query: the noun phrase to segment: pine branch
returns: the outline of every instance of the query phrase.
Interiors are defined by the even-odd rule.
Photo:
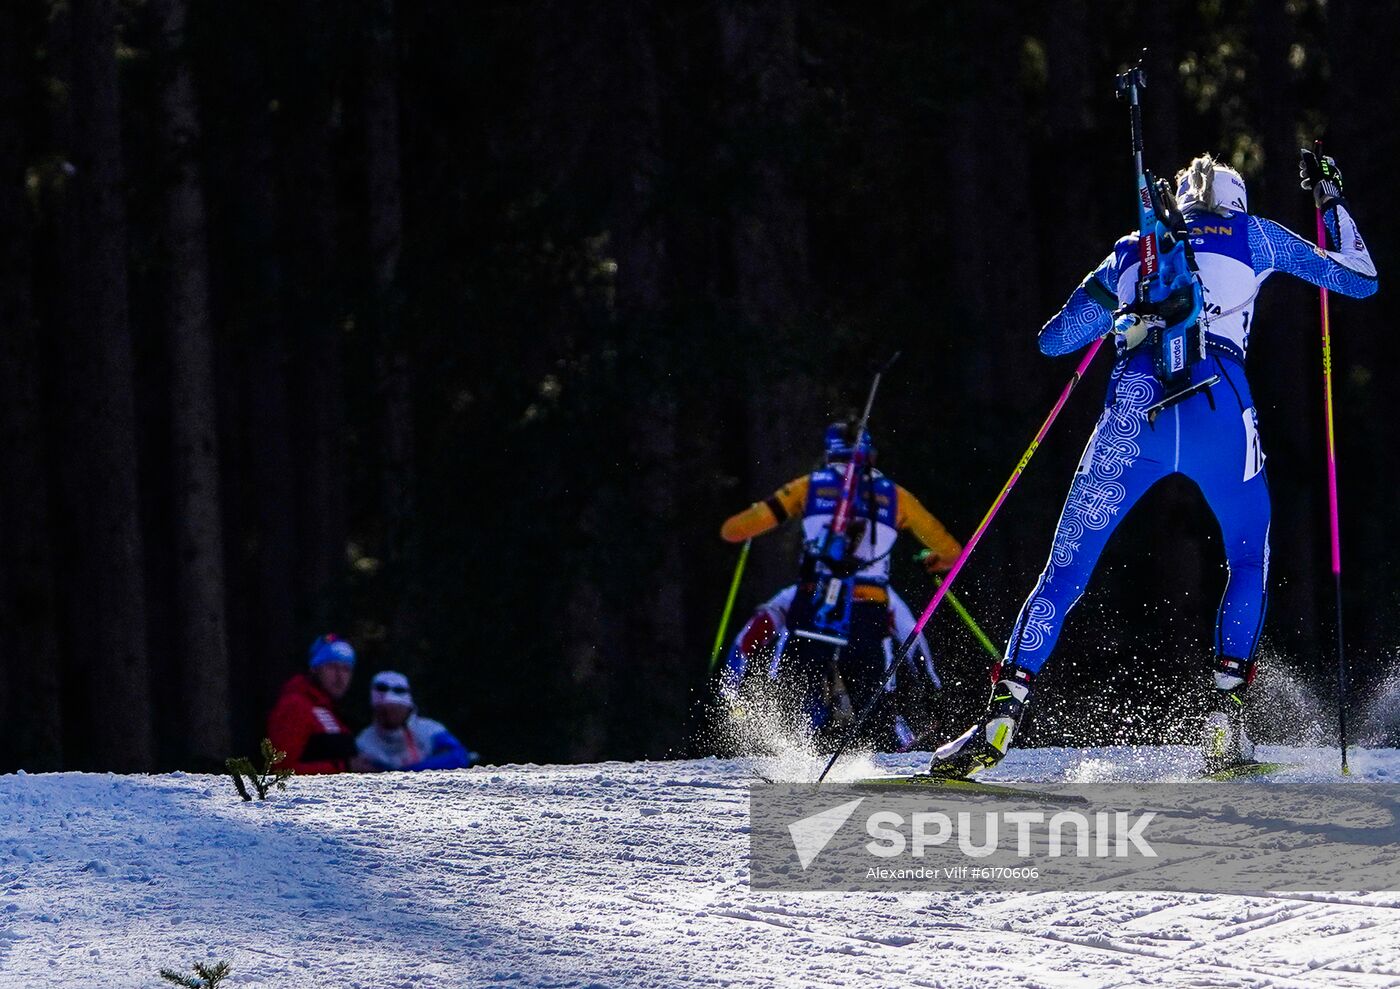
[[[275,768],[286,759],[286,753],[276,749],[269,739],[264,738],[260,747],[263,763],[262,770],[256,770],[248,757],[231,757],[225,760],[226,768],[243,800],[248,801],[252,800],[245,782],[252,784],[260,800],[265,800],[269,791],[274,787],[285,792],[287,780],[295,773],[290,767],[282,769]]]
[[[231,969],[230,963],[226,961],[221,961],[211,966],[203,963],[195,963],[194,967],[199,976],[203,979],[203,989],[217,989],[219,983],[227,976]]]
[[[227,961],[221,961],[212,965],[199,962],[192,963],[195,975],[186,975],[171,969],[162,968],[159,972],[161,978],[185,989],[218,989],[222,980],[231,972],[231,964]]]
[[[225,759],[226,768],[236,788],[243,801],[248,802],[252,799],[244,783],[243,776],[245,772],[251,774],[252,766],[245,757],[232,758]]]
[[[290,778],[294,772],[291,768],[277,769],[275,768],[286,759],[286,753],[276,749],[268,738],[264,738],[261,745],[261,751],[264,762],[263,771],[257,782],[260,796],[265,799],[266,792],[274,786],[280,790],[286,790],[286,780]]]
[[[169,982],[187,989],[203,989],[200,980],[191,977],[185,976],[173,970],[162,968],[159,973],[162,978]]]

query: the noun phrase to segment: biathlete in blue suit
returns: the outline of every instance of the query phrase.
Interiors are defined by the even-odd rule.
[[[1221,527],[1229,574],[1218,616],[1212,665],[1216,700],[1203,732],[1203,753],[1211,770],[1253,759],[1253,747],[1243,726],[1243,695],[1255,673],[1255,651],[1266,607],[1270,503],[1256,414],[1244,368],[1258,288],[1278,271],[1353,298],[1369,297],[1377,288],[1375,267],[1341,194],[1341,177],[1333,160],[1304,151],[1299,175],[1323,213],[1332,249],[1325,252],[1277,223],[1248,213],[1245,185],[1238,173],[1205,154],[1177,176],[1177,199],[1199,271],[1205,353],[1191,368],[1189,382],[1166,388],[1157,376],[1147,339],[1155,317],[1132,311],[1139,264],[1137,235],[1125,237],[1075,291],[1063,309],[1040,330],[1039,349],[1049,356],[1068,354],[1112,331],[1118,352],[1103,411],[1076,470],[1045,567],[1019,615],[998,669],[985,720],[936,751],[930,771],[935,775],[964,776],[997,763],[1008,750],[1030,699],[1035,679],[1053,651],[1065,619],[1081,597],[1103,549],[1117,524],[1153,485],[1172,474],[1183,474],[1197,484]],[[1186,396],[1149,414],[1160,403],[1182,393]]]

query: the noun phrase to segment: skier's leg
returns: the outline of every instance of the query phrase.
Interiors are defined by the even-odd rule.
[[[1203,734],[1203,753],[1210,769],[1253,758],[1253,746],[1244,727],[1244,696],[1255,675],[1255,652],[1266,611],[1271,505],[1253,408],[1242,375],[1236,373],[1225,378],[1233,390],[1220,396],[1217,409],[1193,408],[1196,429],[1211,440],[1195,446],[1200,452],[1188,471],[1200,487],[1221,528],[1229,574],[1217,617],[1214,655],[1211,664],[1214,690],[1212,707]]]
[[[895,717],[893,726],[894,744],[897,751],[909,751],[934,732],[936,721],[934,714],[937,704],[937,693],[942,686],[926,635],[921,631],[915,637],[914,643],[895,676],[893,699]],[[889,616],[889,633],[884,641],[887,671],[893,669],[896,648],[906,640],[914,630],[915,619],[907,603],[890,587]]]
[[[1157,447],[1172,443],[1172,439],[1146,427],[1141,416],[1108,409],[1104,413],[1082,457],[1055,531],[1050,555],[1036,585],[1021,609],[1008,641],[1004,663],[1037,675],[1054,649],[1067,614],[1081,598],[1106,543],[1119,522],[1153,484],[1173,471],[1171,460],[1158,455]]]
[[[814,610],[814,589],[809,585],[800,585],[788,614],[787,626],[779,639],[779,647],[770,668],[770,677],[778,681],[787,701],[812,731],[821,732],[831,720],[832,678],[834,663],[834,646],[795,634],[794,629],[807,628]]]
[[[939,684],[935,668],[926,653],[917,650],[906,658],[896,673],[892,699],[895,716],[893,726],[893,743],[897,751],[910,751],[932,736],[937,724],[935,713],[939,702],[938,694]],[[897,639],[886,639],[886,651],[892,663]]]
[[[1232,481],[1231,490],[1207,492],[1207,498],[1220,524],[1227,557],[1228,577],[1217,618],[1214,655],[1212,662],[1213,683],[1212,702],[1203,733],[1202,748],[1207,768],[1213,771],[1254,758],[1254,747],[1245,728],[1245,695],[1256,674],[1255,652],[1267,607],[1268,548],[1270,501],[1263,471],[1247,482]]]
[[[885,643],[888,632],[888,606],[884,600],[857,600],[853,602],[848,644],[841,650],[835,671],[835,680],[842,694],[842,709],[847,715],[844,723],[849,723],[851,714],[863,710],[872,695],[883,688],[887,670]],[[888,704],[881,704],[863,728],[861,742],[883,744],[892,724],[892,713]]]
[[[1262,471],[1248,482],[1234,481],[1229,492],[1207,492],[1206,497],[1221,527],[1228,568],[1228,577],[1218,614],[1215,639],[1215,653],[1222,661],[1217,677],[1240,679],[1253,667],[1253,659],[1267,609],[1268,547],[1271,507],[1265,476]]]
[[[755,612],[735,638],[725,662],[720,684],[721,696],[732,705],[737,703],[742,685],[751,668],[762,666],[755,660],[766,652],[771,655],[782,631],[782,615],[766,604]]]
[[[1173,471],[1175,434],[1150,428],[1139,408],[1118,406],[1104,410],[1078,466],[1055,533],[1049,560],[1021,611],[1008,642],[1006,656],[994,674],[995,684],[985,720],[936,751],[930,773],[961,776],[996,763],[1005,754],[1028,704],[1034,679],[1055,647],[1064,619],[1081,597],[1103,549],[1119,521],[1154,483]]]

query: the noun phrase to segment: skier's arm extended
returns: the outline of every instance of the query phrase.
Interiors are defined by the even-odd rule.
[[[1112,311],[1119,305],[1116,292],[1117,266],[1117,251],[1111,253],[1084,280],[1074,291],[1065,305],[1040,331],[1038,341],[1041,352],[1049,356],[1059,356],[1073,352],[1113,330]]]
[[[1324,211],[1324,221],[1333,250],[1324,251],[1271,219],[1251,216],[1249,226],[1249,244],[1256,275],[1266,275],[1274,271],[1290,274],[1323,288],[1356,298],[1363,298],[1374,294],[1378,286],[1375,266],[1351,216],[1343,202],[1335,202]]]
[[[901,530],[909,531],[926,547],[931,551],[931,568],[936,570],[941,563],[943,570],[951,565],[962,551],[962,546],[947,530],[912,494],[898,485],[898,510],[897,527]]]
[[[809,477],[805,475],[785,485],[766,500],[757,502],[726,520],[721,529],[721,537],[731,543],[742,542],[771,530],[792,516],[801,514],[808,493]]]

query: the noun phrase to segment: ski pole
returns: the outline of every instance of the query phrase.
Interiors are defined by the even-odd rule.
[[[946,596],[949,604],[983,649],[997,661],[1002,659],[1001,652],[983,631],[967,609],[955,595],[950,592]],[[933,552],[927,548],[917,553],[915,558],[916,562],[922,562]],[[936,584],[941,584],[943,578],[937,575],[934,579]]]
[[[954,581],[1014,486],[1103,344],[1106,337],[1101,337],[1090,346],[1047,417],[990,508],[952,566],[902,645],[890,666],[891,672],[879,689],[873,693],[845,734],[817,780],[819,784],[830,771],[884,695],[892,679],[935,610],[950,591]]]
[[[946,595],[949,605],[964,623],[984,650],[995,660],[1000,661],[1003,654],[983,631],[960,600],[950,591]]]
[[[1341,773],[1348,776],[1346,709],[1348,689],[1348,677],[1344,649],[1338,493],[1337,479],[1329,308],[1329,295],[1326,287],[1320,287],[1320,300],[1324,393],[1325,431],[1330,527],[1331,570],[1334,578],[1337,640],[1339,737],[1341,749]],[[1323,212],[1320,208],[1315,211],[1318,248],[1324,252],[1327,247],[1327,234]],[[1320,164],[1323,159],[1322,145],[1319,139],[1314,146],[1314,155]]]
[[[713,673],[722,650],[737,593],[749,553],[752,540],[748,539],[744,542],[736,565],[716,636],[708,670]]]

